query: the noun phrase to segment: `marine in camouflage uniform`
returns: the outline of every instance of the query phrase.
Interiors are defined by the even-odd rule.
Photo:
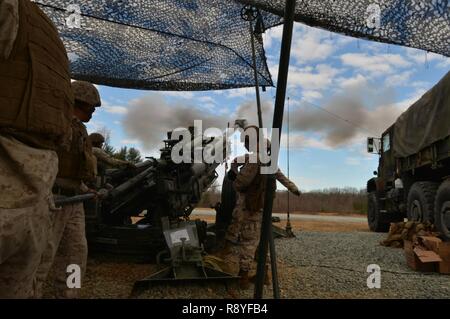
[[[111,156],[103,150],[103,145],[106,139],[99,133],[93,133],[89,135],[89,139],[91,143],[92,147],[92,151],[97,161],[97,166],[107,167],[122,168],[126,167],[135,168],[134,164],[128,161],[117,159]]]
[[[222,257],[231,266],[226,270],[236,273],[238,268],[241,278],[241,287],[245,289],[249,283],[249,274],[259,242],[262,219],[262,212],[265,190],[266,176],[260,174],[261,164],[255,160],[251,161],[250,159],[252,155],[247,154],[245,156],[236,158],[231,165],[231,171],[235,176],[234,186],[237,192],[237,199],[231,222],[229,226],[225,237],[227,241]],[[295,184],[291,181],[278,169],[275,175],[277,180],[285,186],[290,191],[298,196],[300,192]],[[243,165],[240,171],[238,173],[238,166]],[[268,140],[266,145],[270,146]]]
[[[70,84],[69,63],[66,52],[55,27],[45,14],[33,3],[28,0],[1,0],[0,5],[0,202],[0,298],[27,298],[35,295],[36,272],[48,239],[51,227],[50,210],[52,203],[51,189],[57,173],[58,165],[57,148],[70,144],[70,120],[73,115],[73,95]]]
[[[81,284],[83,284],[83,278],[86,268],[88,247],[85,232],[85,216],[83,203],[64,205],[60,210],[53,213],[53,231],[37,274],[38,280],[37,297],[41,297],[43,285],[53,263],[54,277],[54,294],[56,298],[78,298],[80,289],[74,288],[68,288],[66,283],[68,276],[67,267],[72,264],[78,265],[81,270]],[[95,159],[92,153],[92,147],[87,134],[86,128],[82,122],[89,122],[95,109],[101,105],[100,96],[95,86],[90,83],[82,81],[76,81],[72,83],[75,100],[74,117],[72,121],[72,142],[69,151],[58,152],[59,162],[59,170],[53,191],[55,195],[72,196],[95,191],[88,189],[86,183],[95,181]]]
[[[126,168],[124,167],[133,168],[137,168],[134,164],[128,161],[117,159],[111,156],[103,150],[103,143],[106,141],[102,134],[98,133],[92,133],[88,136],[92,146],[92,152],[96,160],[96,177],[97,175],[96,187],[100,188],[104,186],[104,178],[107,167],[120,168]]]

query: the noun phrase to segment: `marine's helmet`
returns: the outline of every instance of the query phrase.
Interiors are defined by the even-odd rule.
[[[75,101],[78,101],[83,102],[96,107],[100,107],[101,105],[101,101],[99,93],[96,87],[91,83],[84,81],[74,81],[71,83],[75,99]]]
[[[105,141],[105,139],[103,135],[99,133],[91,133],[89,136],[89,140],[91,141],[92,145],[99,145],[104,143]]]
[[[101,147],[102,144],[105,143],[105,139],[102,134],[98,133],[91,133],[93,134],[89,134],[89,139],[91,142],[92,146],[97,147]]]

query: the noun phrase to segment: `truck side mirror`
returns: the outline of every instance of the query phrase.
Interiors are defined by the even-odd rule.
[[[373,154],[378,154],[380,153],[380,149],[381,139],[377,138],[369,137],[367,140],[367,152]]]
[[[374,142],[373,138],[368,138],[367,143],[367,152],[369,153],[373,153],[374,147]]]

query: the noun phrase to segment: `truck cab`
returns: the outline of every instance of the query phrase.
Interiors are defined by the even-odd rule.
[[[371,178],[367,183],[368,205],[368,223],[371,231],[380,232],[387,232],[391,222],[402,221],[406,218],[413,221],[434,223],[436,227],[441,233],[444,239],[450,240],[450,137],[439,141],[415,154],[404,158],[395,156],[394,148],[395,138],[395,127],[392,126],[382,134],[381,138],[368,138],[367,147],[368,152],[379,156],[378,170],[374,172],[375,177]]]
[[[378,138],[370,137],[367,141],[367,151],[379,155],[378,168],[374,177],[367,182],[368,206],[368,222],[370,230],[377,232],[387,232],[391,222],[403,221],[405,219],[434,224],[444,240],[450,240],[450,91],[450,71],[443,79],[412,105]]]
[[[399,176],[398,171],[397,162],[393,151],[394,133],[394,124],[382,134],[381,138],[368,138],[367,149],[369,153],[375,154],[379,154],[379,163],[377,171],[374,172],[375,177],[371,179],[367,182],[368,202],[368,219],[369,227],[372,231],[381,232],[388,231],[390,223],[396,221],[401,221],[405,216],[405,207],[401,204],[404,200],[404,189],[403,182]]]

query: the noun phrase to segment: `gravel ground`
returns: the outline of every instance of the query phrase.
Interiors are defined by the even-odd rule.
[[[280,239],[276,240],[281,298],[446,298],[450,298],[450,275],[445,275],[414,272],[407,267],[402,249],[384,247],[378,244],[386,235],[363,232],[323,232],[304,231],[296,233],[297,237],[292,239]],[[253,285],[250,290],[242,291],[232,284],[226,287],[222,284],[211,283],[178,287],[161,286],[136,294],[131,295],[134,281],[148,276],[157,270],[156,265],[130,263],[124,260],[120,261],[115,258],[104,258],[96,257],[89,260],[85,283],[81,294],[83,298],[188,298],[253,298]],[[366,271],[368,264],[378,264],[381,268],[381,289],[368,289],[366,283],[369,275]],[[264,297],[272,298],[271,287],[266,287]]]
[[[282,297],[287,298],[450,298],[450,276],[431,273],[419,273],[409,269],[406,264],[403,250],[380,246],[379,242],[387,235],[381,234],[361,232],[345,233],[300,232],[295,239],[284,239],[277,241],[277,254],[280,258],[286,271],[282,272],[280,276],[280,286]],[[381,269],[381,289],[367,289],[367,279],[370,274],[366,272],[368,264],[378,264]]]

